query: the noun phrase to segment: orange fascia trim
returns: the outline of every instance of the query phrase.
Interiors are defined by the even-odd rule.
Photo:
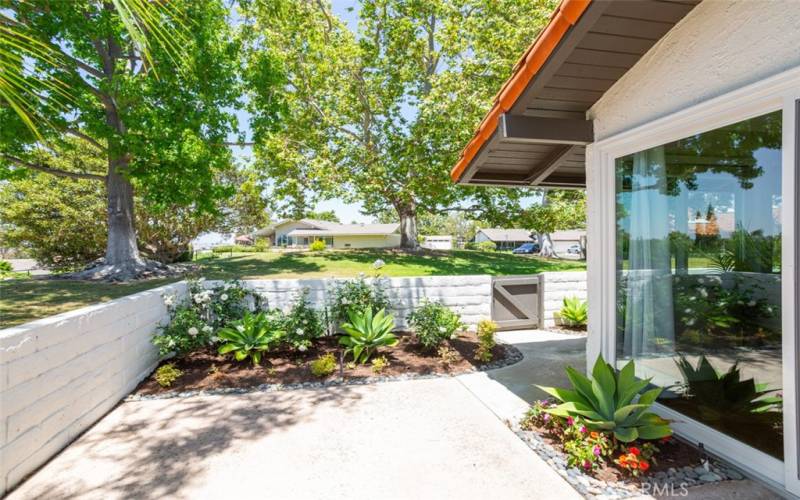
[[[493,106],[481,122],[473,137],[464,149],[459,160],[451,172],[451,177],[454,182],[458,182],[469,164],[497,127],[500,116],[512,107],[536,74],[545,63],[570,27],[575,24],[589,5],[592,0],[562,0],[545,28],[516,64],[512,75],[506,82],[495,97]]]

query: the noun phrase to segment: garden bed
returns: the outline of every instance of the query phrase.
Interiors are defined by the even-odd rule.
[[[426,351],[407,333],[398,333],[399,343],[393,347],[380,350],[374,357],[385,357],[389,364],[380,371],[375,371],[372,364],[355,365],[350,363],[351,357],[347,356],[344,367],[338,360],[337,371],[322,378],[311,373],[310,364],[314,360],[331,352],[340,361],[343,347],[338,344],[338,337],[322,337],[304,352],[283,348],[268,352],[260,365],[254,367],[251,363],[235,361],[231,356],[220,355],[212,348],[198,350],[178,359],[166,360],[161,364],[171,363],[183,373],[168,387],[162,387],[157,383],[153,374],[143,381],[134,392],[133,398],[183,393],[224,391],[230,389],[254,389],[264,386],[300,386],[305,384],[334,383],[356,383],[417,376],[452,375],[507,365],[521,360],[521,353],[511,345],[499,344],[492,349],[492,362],[482,363],[473,359],[479,345],[476,334],[472,332],[461,332],[456,338],[444,342],[450,349],[450,360],[445,360],[436,350]]]

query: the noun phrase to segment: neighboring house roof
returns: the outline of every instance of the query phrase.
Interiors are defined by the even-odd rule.
[[[482,233],[490,240],[496,242],[508,241],[521,242],[533,242],[534,240],[531,236],[531,232],[523,229],[510,229],[489,228],[485,229],[479,229],[478,232]]]
[[[318,237],[335,236],[350,236],[387,235],[397,233],[400,227],[400,223],[382,224],[345,224],[307,219],[303,219],[298,221],[291,220],[283,221],[271,227],[255,232],[259,235],[266,235],[273,234],[279,228],[290,223],[302,223],[308,227],[297,228],[287,233],[287,236],[298,237],[314,236]]]
[[[451,172],[452,180],[463,184],[482,185],[565,187],[585,187],[585,145],[594,141],[593,124],[586,118],[587,111],[654,45],[676,24],[690,12],[700,0],[671,1],[587,0],[562,0],[547,25],[514,67],[512,75],[495,97],[493,104]]]

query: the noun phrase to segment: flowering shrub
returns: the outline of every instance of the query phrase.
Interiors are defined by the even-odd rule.
[[[309,291],[307,288],[303,288],[296,295],[293,306],[289,309],[287,314],[281,319],[284,323],[283,329],[285,333],[284,341],[293,348],[299,351],[304,352],[310,347],[313,340],[322,336],[325,332],[324,324],[320,312],[311,307],[308,297]],[[281,311],[271,311],[271,315],[279,315]]]
[[[173,353],[180,356],[219,341],[214,332],[240,317],[248,310],[247,299],[252,296],[254,303],[258,304],[259,300],[237,282],[228,282],[212,288],[203,288],[204,278],[196,281],[189,281],[187,297],[180,302],[176,295],[164,295],[164,302],[170,314],[170,320],[167,325],[160,327],[159,331],[152,339],[153,344],[158,347],[160,355],[164,356]]]
[[[655,455],[659,452],[656,442],[665,442],[671,438],[665,437],[657,441],[649,440],[638,440],[629,444],[616,440],[611,432],[590,429],[581,417],[562,417],[554,415],[549,411],[559,406],[551,400],[535,401],[519,425],[526,430],[543,429],[551,436],[560,442],[567,457],[568,466],[590,471],[604,465],[612,465],[631,475],[637,476],[645,472],[656,462]]]
[[[374,311],[385,310],[392,308],[386,293],[386,280],[378,275],[371,283],[367,282],[365,274],[361,273],[356,279],[337,281],[328,292],[330,298],[328,306],[330,319],[334,324],[338,324],[349,319],[349,312],[354,311],[360,312],[370,309]]]
[[[427,349],[433,349],[439,346],[443,341],[454,337],[456,332],[464,327],[459,315],[454,312],[439,302],[426,300],[408,316],[408,323],[413,328],[418,342]]]

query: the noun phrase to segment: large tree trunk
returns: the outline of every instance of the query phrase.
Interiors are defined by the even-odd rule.
[[[397,205],[396,209],[400,218],[401,248],[409,250],[417,250],[419,247],[416,217],[416,206],[412,203]]]
[[[539,233],[538,238],[540,246],[540,255],[544,257],[558,257],[556,253],[549,233]]]
[[[110,159],[106,184],[107,192],[107,213],[108,235],[105,264],[122,267],[138,266],[144,264],[137,247],[136,234],[134,223],[134,204],[133,185],[120,172],[125,166],[126,162],[121,159]]]

